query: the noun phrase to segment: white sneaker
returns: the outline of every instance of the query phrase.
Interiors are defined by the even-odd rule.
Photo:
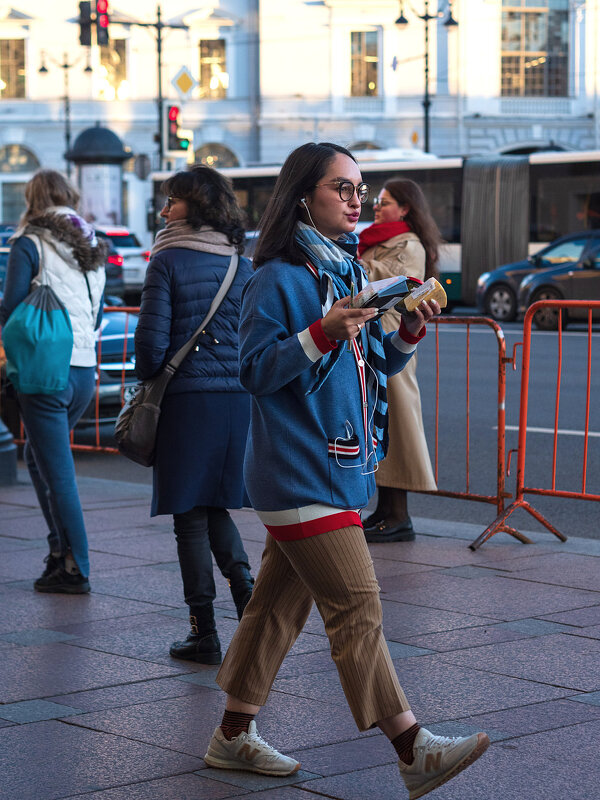
[[[226,739],[221,728],[216,728],[204,758],[205,763],[211,767],[225,769],[244,770],[274,776],[287,776],[297,772],[300,768],[299,762],[278,752],[258,735],[255,721],[250,721],[248,733],[243,732],[230,741]]]
[[[422,727],[417,734],[413,748],[414,760],[409,766],[402,761],[398,761],[399,769],[409,793],[410,800],[415,800],[436,788],[452,778],[467,767],[483,754],[489,745],[489,737],[484,733],[478,733],[468,737],[449,738],[435,735]]]

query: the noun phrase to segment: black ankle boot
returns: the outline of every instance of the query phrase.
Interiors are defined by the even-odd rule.
[[[222,657],[220,643],[216,629],[212,604],[197,608],[191,608],[190,620],[191,630],[185,641],[177,641],[172,644],[169,652],[172,657],[188,660],[207,665],[217,665],[221,663]]]
[[[254,581],[248,568],[244,565],[237,565],[232,569],[229,584],[231,592],[236,608],[238,620],[241,620],[243,612],[251,597]]]

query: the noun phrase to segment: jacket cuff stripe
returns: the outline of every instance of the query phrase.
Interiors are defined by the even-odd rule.
[[[400,327],[398,332],[401,338],[406,342],[414,345],[418,344],[421,339],[426,335],[426,328],[425,324],[421,329],[418,336],[413,336],[407,329],[405,325],[404,319],[402,318]]]
[[[338,513],[306,521],[288,525],[265,525],[269,533],[278,541],[292,541],[302,539],[336,530],[340,528],[356,525],[362,527],[362,522],[358,511],[345,510]]]
[[[323,356],[337,347],[337,342],[329,340],[325,335],[322,329],[322,320],[320,319],[306,329],[297,334],[300,343],[307,357],[314,363]]]

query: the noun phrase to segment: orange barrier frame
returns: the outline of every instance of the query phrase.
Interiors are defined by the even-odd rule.
[[[436,325],[436,395],[435,400],[434,473],[437,484],[438,479],[439,455],[438,451],[440,407],[439,394],[439,370],[440,358],[439,349],[440,325],[466,325],[466,433],[465,454],[466,480],[465,491],[459,492],[440,489],[421,493],[488,503],[496,506],[497,519],[501,517],[504,513],[506,499],[512,498],[512,494],[506,491],[505,472],[505,455],[506,369],[507,363],[513,363],[513,359],[506,357],[506,342],[502,328],[493,319],[477,317],[452,317],[442,316],[431,320],[428,325]],[[470,488],[470,326],[488,327],[494,332],[498,347],[497,416],[497,450],[496,465],[497,477],[495,494],[485,495],[473,493]],[[514,528],[501,525],[498,529],[508,533],[523,543],[527,543],[529,539]],[[475,550],[481,542],[477,540],[469,546]]]
[[[506,508],[505,501],[513,496],[506,490],[505,466],[506,452],[505,425],[506,393],[506,364],[515,364],[514,351],[512,358],[507,357],[504,333],[501,327],[491,319],[478,317],[438,317],[428,323],[435,326],[436,389],[435,394],[435,444],[434,473],[437,484],[439,467],[440,375],[440,325],[460,325],[466,327],[466,434],[465,451],[466,483],[464,491],[452,491],[441,489],[421,493],[488,503],[496,506],[496,518],[469,547],[474,551],[498,531],[506,532],[523,543],[531,543],[530,539],[505,522],[517,508],[524,508],[564,542],[567,538],[524,499],[524,493],[593,500],[600,500],[600,496],[585,492],[588,443],[590,401],[592,312],[600,309],[600,301],[547,301],[536,302],[527,312],[524,323],[524,341],[516,344],[515,348],[523,344],[523,354],[519,423],[517,481],[515,500]],[[525,472],[529,371],[531,351],[531,327],[533,316],[539,308],[546,306],[559,307],[559,362],[556,399],[552,489],[542,489],[525,486]],[[562,353],[562,308],[586,306],[588,310],[588,369],[582,492],[562,491],[556,488],[556,461]],[[489,327],[495,335],[498,348],[496,494],[477,494],[470,490],[470,336],[471,326]],[[117,453],[117,448],[100,445],[100,420],[99,415],[100,399],[98,374],[95,399],[95,413],[96,443],[90,445],[75,443],[71,434],[72,450],[79,451]],[[139,312],[137,307],[107,307],[106,311],[118,311],[129,314]],[[125,324],[122,362],[126,362],[129,316]],[[125,368],[121,374],[121,400],[124,401]],[[102,338],[100,333],[98,349],[98,363],[101,363]],[[24,443],[22,424],[21,437],[15,440],[19,445]]]
[[[523,356],[521,382],[518,445],[518,457],[515,499],[479,537],[469,546],[474,550],[499,531],[514,532],[505,523],[509,516],[518,508],[524,509],[540,522],[552,533],[562,541],[566,541],[567,537],[559,531],[523,497],[527,494],[600,501],[600,495],[586,492],[587,464],[591,391],[591,369],[592,315],[594,311],[600,311],[600,301],[544,300],[535,303],[527,309],[524,322]],[[554,434],[551,489],[526,486],[525,479],[525,471],[529,383],[531,355],[531,328],[533,318],[538,310],[547,307],[558,308],[558,363],[555,399]],[[587,308],[587,391],[581,492],[559,490],[556,486],[556,474],[558,423],[562,369],[562,334],[563,308]],[[524,536],[522,542],[531,543]]]

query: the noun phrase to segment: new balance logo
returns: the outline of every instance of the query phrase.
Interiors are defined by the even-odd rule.
[[[441,765],[442,752],[440,749],[436,754],[428,753],[425,760],[425,772],[436,771],[440,769]]]
[[[240,748],[237,754],[239,758],[243,757],[250,762],[254,760],[260,753],[260,748],[252,748],[248,743],[244,743]]]

